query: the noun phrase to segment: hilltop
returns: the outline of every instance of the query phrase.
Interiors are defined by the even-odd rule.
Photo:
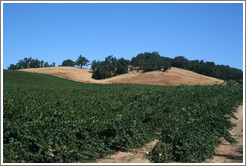
[[[32,67],[33,68],[47,68],[47,69],[35,69],[34,72],[36,71],[49,74],[51,73],[59,76],[82,82],[97,83],[129,83],[138,84],[171,85],[178,85],[185,84],[189,85],[200,84],[215,84],[214,80],[211,82],[204,81],[204,79],[201,80],[201,75],[189,75],[187,80],[187,72],[177,71],[170,70],[169,73],[175,72],[174,76],[171,74],[164,74],[160,72],[167,72],[170,68],[174,67],[195,72],[195,73],[223,80],[231,84],[238,83],[240,84],[243,83],[243,71],[239,69],[233,68],[227,65],[217,65],[213,62],[205,62],[202,60],[189,60],[182,56],[179,56],[174,58],[162,57],[159,53],[155,51],[151,53],[149,52],[141,53],[129,60],[122,58],[118,59],[112,55],[105,57],[104,61],[99,61],[93,60],[90,64],[90,61],[85,57],[81,55],[78,58],[75,63],[73,60],[69,59],[63,61],[62,65],[57,66],[60,67],[78,67],[82,69],[84,65],[85,66],[91,65],[91,70],[87,69],[74,71],[72,70],[68,72],[60,68],[56,72],[56,68],[48,69],[49,67],[55,67],[55,63],[50,64],[41,60],[29,58],[25,58],[19,61],[16,65],[12,64],[7,68],[12,70],[23,69],[29,69],[26,71],[33,71]],[[123,74],[129,74],[124,76],[124,80],[116,81],[122,77]],[[113,80],[101,81],[102,80],[112,78],[112,77],[117,77]],[[185,75],[185,79],[181,78],[179,72]],[[152,72],[149,79],[149,74],[144,74],[142,73]],[[139,76],[135,77],[136,75],[131,74],[142,74]],[[79,72],[79,76],[77,76],[77,71]],[[158,75],[152,78],[152,75]],[[173,81],[173,79],[178,79],[177,81]],[[134,78],[128,79],[129,76]],[[81,78],[82,74],[85,78]],[[71,70],[66,68],[65,70]],[[99,79],[100,81],[94,81]],[[46,70],[50,71],[47,73]],[[73,73],[71,77],[71,72]],[[205,80],[207,80],[206,76]],[[150,79],[154,79],[150,81]],[[118,77],[115,76],[122,76]]]
[[[87,68],[82,69],[74,67],[48,67],[46,68],[34,68],[20,69],[20,71],[24,71],[28,72],[48,74],[54,76],[71,80],[79,82],[89,83],[110,84],[136,84],[159,85],[202,85],[219,84],[224,82],[223,80],[199,74],[192,71],[187,70],[173,67],[166,72],[156,71],[147,72],[143,73],[135,72],[131,72],[106,79],[98,80],[92,78],[92,70]]]

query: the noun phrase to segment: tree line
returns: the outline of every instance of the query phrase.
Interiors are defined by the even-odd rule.
[[[16,64],[9,64],[11,65],[7,68],[10,69],[14,70],[18,69],[33,68],[53,67],[55,67],[55,62],[54,62],[51,64],[47,63],[49,62],[44,62],[43,60],[33,59],[31,57],[29,58],[25,58],[22,60],[18,60],[20,61]],[[72,66],[74,67],[76,65],[82,68],[82,66],[87,66],[89,64],[89,60],[84,57],[81,55],[80,55],[75,63],[74,61],[73,61],[69,59],[64,61],[63,61],[62,65],[58,65],[61,66]]]
[[[47,63],[49,62],[44,62],[42,59],[41,61],[37,59],[32,59],[31,57],[29,58],[25,58],[22,60],[18,60],[20,61],[16,64],[10,64],[10,67],[9,65],[8,69],[12,69],[14,70],[18,69],[33,68],[51,67],[55,67],[55,63],[54,62],[51,64]]]
[[[229,81],[233,80],[239,83],[243,83],[243,71],[239,69],[233,68],[227,65],[217,65],[213,62],[205,62],[202,60],[189,60],[182,56],[179,56],[172,59],[172,66],[193,71],[197,73],[216,78],[224,80]]]
[[[126,73],[128,72],[128,70],[132,71],[136,70],[142,72],[155,71],[159,70],[165,72],[172,67],[176,67],[193,71],[197,73],[232,82],[232,80],[239,83],[243,83],[243,73],[241,69],[232,68],[227,65],[217,65],[213,62],[205,62],[202,60],[189,60],[182,56],[178,56],[174,58],[162,57],[159,53],[154,51],[153,53],[149,52],[141,53],[131,59],[131,61],[126,59],[122,58],[118,60],[112,56],[105,57],[105,61],[93,61],[91,66],[93,73],[92,77],[96,79],[103,79]]]
[[[129,69],[131,72],[135,70],[140,72],[157,71],[157,70],[165,72],[172,67],[176,67],[193,71],[197,73],[229,81],[233,80],[239,83],[243,83],[243,73],[241,69],[232,68],[227,65],[217,65],[213,62],[205,62],[202,60],[189,60],[182,56],[178,56],[174,58],[170,58],[161,56],[158,52],[154,51],[155,52],[147,52],[141,53],[129,60],[122,58],[118,59],[111,55],[106,57],[104,61],[99,61],[93,60],[91,64],[91,68],[93,73],[91,78],[98,79],[103,79],[112,77],[118,75],[128,73]],[[51,65],[47,62],[37,60],[30,57],[19,61],[16,65],[12,64],[7,68],[10,69],[39,68],[42,67],[55,67],[54,61]],[[69,66],[73,67],[76,66],[81,68],[90,64],[90,61],[86,58],[84,56],[80,55],[76,61],[70,59],[64,60],[60,66]]]

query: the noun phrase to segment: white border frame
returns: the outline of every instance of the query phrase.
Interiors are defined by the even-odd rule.
[[[245,165],[245,128],[244,128],[243,132],[243,163],[3,163],[3,4],[6,3],[242,3],[243,5],[243,73],[243,112],[244,110],[243,117],[243,128],[244,126],[245,127],[245,1],[1,1],[1,165]]]

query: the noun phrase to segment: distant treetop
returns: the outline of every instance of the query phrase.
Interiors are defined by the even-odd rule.
[[[66,60],[64,60],[62,64],[62,66],[69,66],[73,67],[77,64],[75,62],[70,59]]]
[[[85,56],[80,55],[77,60],[76,63],[76,64],[82,68],[82,66],[86,66],[90,64],[89,63],[90,61],[84,57]]]

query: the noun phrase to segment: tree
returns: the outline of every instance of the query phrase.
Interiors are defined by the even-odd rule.
[[[116,69],[116,73],[117,75],[122,74],[124,74],[128,72],[128,66],[130,63],[130,61],[128,60],[124,60],[126,59],[122,58],[117,61]]]
[[[95,71],[93,71],[92,79],[93,78],[98,79],[103,79],[107,78],[112,77],[111,71],[109,70],[108,63],[105,63],[105,61],[101,61],[103,62],[98,62],[96,67]]]
[[[99,63],[100,65],[100,61],[93,60],[91,64],[91,68],[93,71],[94,72],[97,70],[98,66]]]
[[[40,62],[40,66],[41,68],[44,67],[44,61],[42,59]]]
[[[51,67],[55,67],[55,63],[54,61],[51,65]]]
[[[66,60],[64,60],[62,64],[62,66],[69,66],[73,67],[77,64],[75,62],[70,59]]]
[[[155,51],[151,53],[150,52],[146,52],[138,54],[137,56],[132,58],[131,63],[133,66],[138,68],[144,72],[159,70],[165,69],[165,71],[170,68],[171,64],[171,62],[170,58],[167,58],[161,57],[159,53]]]
[[[84,57],[81,55],[80,55],[77,60],[76,63],[76,64],[82,68],[82,66],[87,66],[89,64],[89,60]]]
[[[44,65],[44,67],[49,67],[49,66],[48,62],[45,62]]]
[[[175,57],[173,60],[173,61],[172,65],[175,67],[186,69],[187,69],[188,60],[184,57],[182,56],[177,56],[179,57]]]
[[[18,65],[10,64],[10,68],[9,66],[8,69],[14,70],[18,69],[17,66]]]
[[[103,79],[111,77],[116,75],[121,74],[127,73],[128,69],[128,64],[130,64],[130,61],[123,58],[122,58],[119,60],[117,60],[117,58],[111,55],[107,57],[106,56],[105,61],[95,61],[95,60],[91,63],[91,67],[93,71],[92,78],[99,79]]]
[[[33,67],[35,68],[39,68],[40,66],[40,61],[38,59],[34,59],[36,60],[33,60]]]
[[[111,74],[109,75],[115,76],[116,74],[116,68],[117,62],[117,58],[112,56],[111,54],[110,56],[106,57],[104,62],[105,68],[106,66],[105,70],[109,73]]]
[[[26,64],[23,60],[19,60],[19,61],[16,66],[17,66],[17,69],[22,69],[27,68]]]

